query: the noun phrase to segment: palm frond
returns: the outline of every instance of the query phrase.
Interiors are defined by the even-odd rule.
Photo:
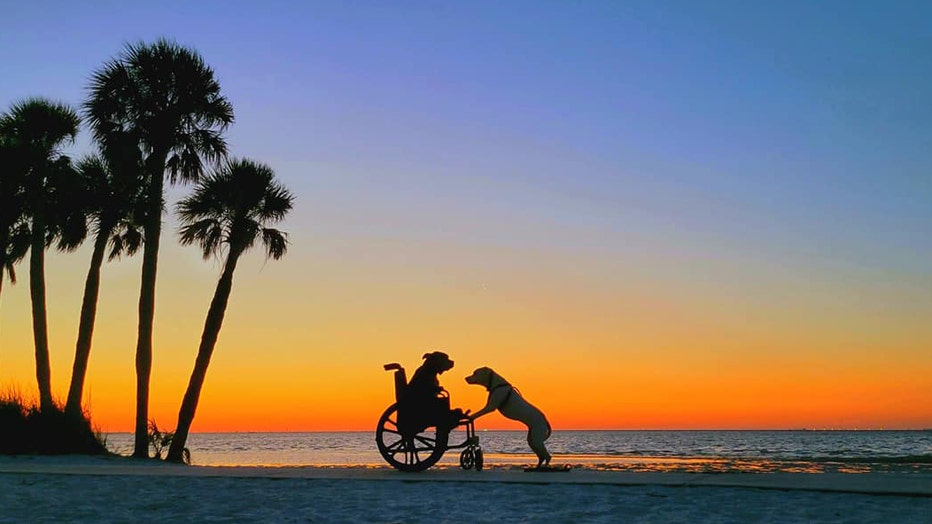
[[[265,247],[267,257],[276,260],[281,259],[287,251],[288,243],[287,233],[271,228],[262,228],[262,240]]]
[[[123,223],[121,227],[117,228],[118,230],[112,234],[109,243],[111,248],[108,257],[109,262],[120,257],[125,254],[130,257],[136,254],[143,243],[143,236],[140,229],[129,223]]]
[[[176,209],[182,225],[180,232],[182,243],[186,245],[198,243],[205,258],[217,253],[224,244],[229,246],[229,256],[238,256],[250,249],[261,240],[269,257],[279,259],[287,251],[287,235],[268,226],[283,219],[292,206],[293,197],[288,190],[274,180],[274,173],[269,166],[246,159],[229,159],[199,181],[190,195],[178,202]]]
[[[180,230],[180,240],[183,245],[197,244],[201,247],[203,257],[206,259],[217,252],[224,238],[223,229],[222,224],[214,219],[206,218],[184,225]]]

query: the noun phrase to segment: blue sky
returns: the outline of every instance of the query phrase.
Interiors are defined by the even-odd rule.
[[[0,24],[1,99],[4,104],[37,94],[79,104],[90,72],[127,43],[167,36],[198,49],[215,69],[236,111],[237,122],[230,131],[231,152],[271,162],[298,192],[335,191],[346,198],[355,183],[361,208],[384,206],[388,194],[400,210],[417,207],[453,227],[487,212],[495,220],[518,220],[528,213],[556,226],[604,229],[603,234],[673,235],[671,244],[688,243],[787,257],[787,262],[813,266],[824,262],[928,276],[932,222],[932,151],[929,124],[932,120],[932,7],[923,2],[786,2],[754,6],[743,2],[368,2],[245,2],[149,3],[96,2],[91,5],[10,3]],[[426,235],[433,225],[418,220]],[[517,241],[509,231],[500,242]],[[547,228],[525,232],[545,236]]]

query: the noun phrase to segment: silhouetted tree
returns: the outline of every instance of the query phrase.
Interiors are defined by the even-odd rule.
[[[134,457],[148,457],[147,427],[156,277],[163,204],[163,188],[165,180],[171,183],[199,180],[203,170],[202,158],[216,163],[226,155],[226,144],[221,134],[233,120],[232,106],[222,94],[212,71],[197,52],[164,39],[151,44],[139,43],[127,46],[119,57],[107,63],[92,75],[89,98],[85,104],[86,117],[98,142],[106,149],[115,140],[121,141],[128,137],[135,142],[140,153],[146,192],[147,207],[143,228],[143,261],[138,313],[139,317],[136,352],[136,368],[137,382]]]
[[[2,294],[3,283],[6,277],[12,284],[16,283],[15,265],[28,253],[29,245],[29,231],[25,223],[24,210],[24,189],[21,182],[21,169],[17,167],[12,144],[6,137],[0,135],[0,294]]]
[[[83,390],[92,342],[99,293],[101,268],[109,244],[108,261],[125,254],[133,256],[141,244],[142,236],[137,226],[141,219],[142,205],[140,169],[138,149],[134,146],[130,148],[112,148],[106,160],[96,155],[81,160],[76,167],[84,187],[83,207],[86,219],[92,224],[95,236],[90,265],[86,278],[71,380],[65,410],[67,414],[81,415]]]
[[[66,105],[39,98],[32,98],[14,104],[0,120],[0,134],[11,147],[23,189],[23,210],[29,230],[30,245],[29,250],[30,290],[35,348],[36,372],[40,398],[40,408],[44,411],[53,406],[51,388],[44,269],[44,253],[46,248],[57,240],[59,249],[74,249],[84,239],[83,227],[69,211],[74,199],[64,197],[74,195],[74,175],[69,158],[61,153],[60,146],[73,141],[77,134],[80,121],[75,111]]]
[[[240,257],[258,241],[264,246],[267,257],[278,260],[285,254],[288,242],[286,234],[269,226],[281,221],[292,207],[294,197],[286,188],[274,180],[274,173],[268,166],[245,159],[229,161],[201,182],[190,196],[179,202],[177,209],[182,225],[180,232],[182,245],[198,244],[205,259],[226,251],[223,269],[207,314],[194,368],[179,413],[178,424],[167,456],[168,460],[181,462],[187,438],[194,416],[209,364],[222,324],[232,286],[234,270]]]

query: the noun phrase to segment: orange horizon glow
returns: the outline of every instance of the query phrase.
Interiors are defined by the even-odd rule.
[[[690,304],[690,290],[682,286],[675,306],[662,287],[647,291],[628,287],[625,300],[613,300],[609,290],[590,286],[583,275],[575,280],[576,292],[563,283],[558,293],[526,282],[533,274],[498,281],[495,300],[468,293],[454,301],[430,295],[447,291],[422,289],[399,303],[400,290],[373,291],[369,301],[355,302],[349,281],[310,281],[310,287],[296,295],[291,277],[301,255],[282,262],[282,272],[263,272],[259,256],[243,263],[191,431],[201,432],[262,431],[372,431],[383,410],[393,401],[392,377],[381,364],[400,361],[411,376],[425,350],[443,349],[456,361],[456,367],[440,377],[455,406],[476,411],[485,404],[485,390],[462,380],[476,367],[492,366],[546,414],[555,429],[926,429],[932,426],[932,364],[926,353],[932,339],[918,315],[899,321],[899,332],[874,321],[867,332],[859,327],[859,313],[848,311],[845,330],[835,326],[842,317],[828,318],[818,307],[770,315],[770,324],[732,321],[739,310],[724,302],[713,308]],[[213,289],[214,267],[167,247],[157,309],[150,415],[163,429],[173,428],[196,350],[204,313]],[[105,266],[99,316],[87,383],[86,402],[95,424],[107,433],[133,430],[135,379],[133,367],[136,320],[134,308],[138,260]],[[5,286],[0,321],[0,390],[14,387],[28,398],[35,388],[27,285]],[[53,391],[63,399],[69,377],[80,294],[73,291],[49,301]],[[75,288],[83,269],[70,264],[80,255],[50,255],[49,289]],[[301,308],[261,308],[270,297],[320,297]],[[493,413],[477,421],[478,429],[521,429],[521,425]],[[640,308],[628,308],[626,300],[639,301]],[[443,302],[443,311],[429,306]],[[346,320],[369,317],[365,323]],[[667,328],[674,317],[677,330]]]

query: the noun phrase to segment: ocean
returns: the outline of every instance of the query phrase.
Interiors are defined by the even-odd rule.
[[[842,472],[846,473],[895,472],[932,473],[932,431],[555,431],[547,442],[554,464],[569,464],[582,468],[627,471],[724,472]],[[374,432],[331,432],[275,433],[244,432],[240,433],[193,433],[187,441],[193,464],[217,466],[253,465],[272,466],[328,466],[389,467],[377,450]],[[526,443],[526,433],[519,431],[479,431],[479,436],[487,467],[513,467],[537,463]],[[128,433],[106,434],[108,448],[113,452],[129,455],[132,449],[132,435]],[[436,467],[458,466],[459,449],[449,449]],[[451,434],[450,444],[458,444],[466,438],[458,431]]]

